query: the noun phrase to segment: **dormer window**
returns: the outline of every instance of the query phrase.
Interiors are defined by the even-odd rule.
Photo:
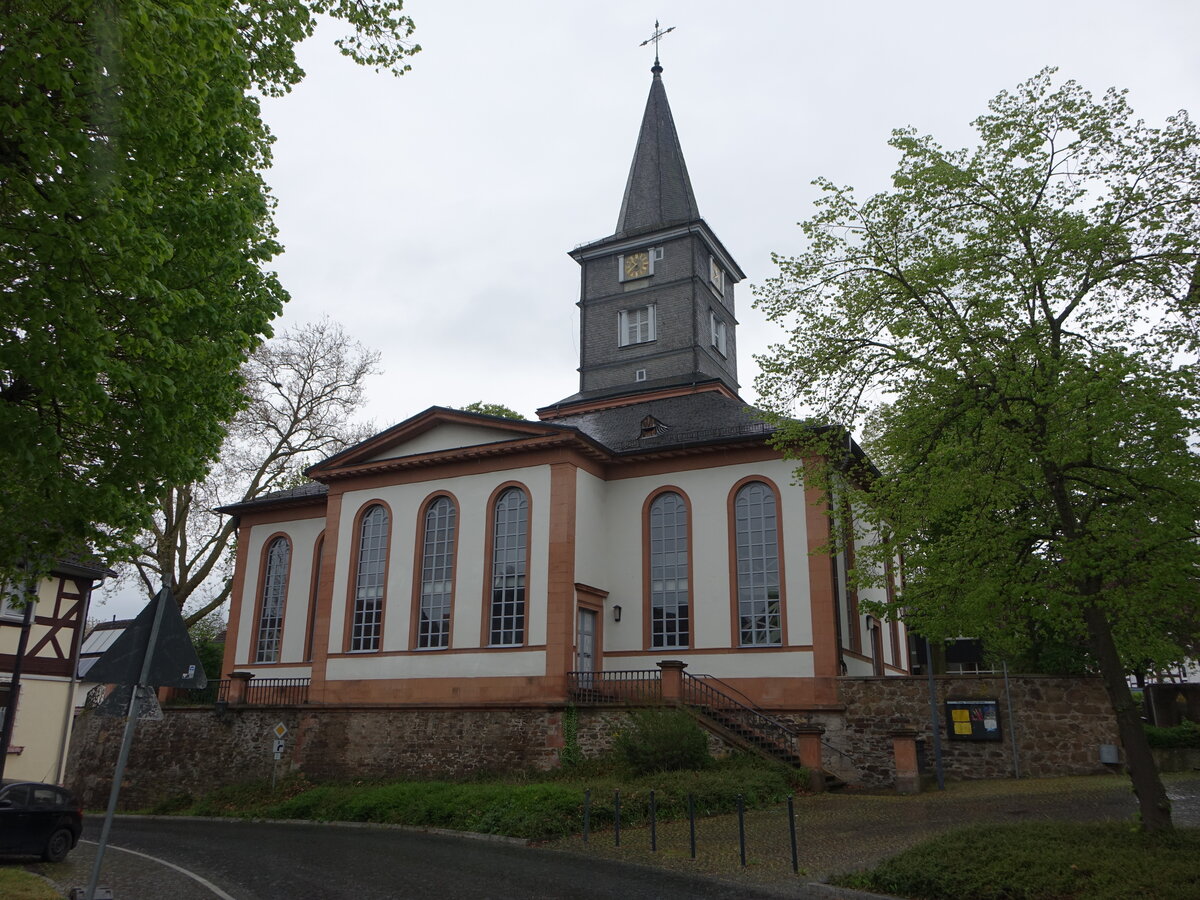
[[[655,319],[655,305],[650,305],[620,311],[618,315],[618,342],[621,347],[654,341],[656,336]]]

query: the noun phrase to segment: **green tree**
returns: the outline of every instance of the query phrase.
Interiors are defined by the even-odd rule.
[[[482,401],[475,401],[461,408],[464,411],[517,420],[523,420],[525,417],[520,413],[502,404],[490,403],[486,403]]]
[[[413,29],[398,0],[301,0],[297,3],[129,0],[118,3],[28,1],[0,3],[0,431],[0,470],[0,576],[23,566],[43,571],[49,560],[89,543],[111,558],[146,521],[163,485],[198,481],[223,441],[223,426],[244,402],[239,368],[281,309],[287,294],[265,265],[279,251],[272,219],[273,202],[259,173],[269,165],[271,136],[260,116],[258,94],[281,94],[302,78],[293,47],[312,32],[317,13],[344,19],[354,30],[338,46],[358,62],[399,73],[416,46],[405,44]]]
[[[1146,829],[1170,828],[1170,812],[1124,676],[1133,660],[1174,660],[1194,646],[1200,623],[1197,594],[1200,465],[1192,445],[1197,425],[1197,267],[1200,230],[1200,138],[1185,112],[1154,129],[1133,118],[1122,92],[1111,90],[1099,99],[1047,69],[1011,93],[1001,93],[975,123],[981,141],[974,150],[948,151],[911,130],[896,131],[891,143],[902,154],[892,190],[858,203],[850,190],[824,181],[816,215],[803,225],[809,249],[796,257],[775,257],[781,272],[758,291],[757,305],[791,333],[764,361],[758,387],[777,416],[799,407],[813,418],[785,426],[792,452],[835,462],[819,474],[866,516],[858,577],[868,581],[882,559],[904,553],[907,579],[901,602],[912,627],[933,639],[971,632],[1014,654],[1034,639],[1076,644],[1102,677],[1115,713]],[[838,447],[850,429],[862,427],[878,472],[860,470]],[[814,430],[813,422],[841,424]]]
[[[354,420],[365,400],[364,381],[377,372],[380,354],[351,339],[340,325],[328,319],[294,327],[258,346],[241,369],[248,401],[230,423],[218,458],[202,482],[165,486],[157,498],[151,526],[136,537],[136,553],[124,576],[138,575],[150,600],[164,583],[170,585],[189,625],[204,618],[227,602],[232,585],[231,547],[236,535],[236,520],[215,511],[223,505],[252,500],[268,493],[309,483],[302,473],[305,467],[375,433],[374,423]]]

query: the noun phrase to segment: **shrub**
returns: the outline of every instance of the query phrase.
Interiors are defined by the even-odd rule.
[[[614,745],[616,751],[635,775],[682,770],[698,770],[706,767],[712,763],[705,735],[693,718],[683,711],[675,709],[651,709],[631,713],[629,727],[618,735]]]
[[[1197,723],[1186,720],[1177,726],[1165,727],[1145,725],[1144,729],[1150,746],[1157,749],[1200,749],[1200,727]]]

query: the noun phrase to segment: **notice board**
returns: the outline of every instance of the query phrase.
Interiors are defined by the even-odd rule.
[[[953,740],[990,741],[1002,741],[1000,726],[998,699],[985,699],[983,700],[949,700],[945,701],[947,734]]]

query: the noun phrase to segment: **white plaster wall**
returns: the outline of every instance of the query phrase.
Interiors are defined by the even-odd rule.
[[[69,680],[25,673],[22,677],[18,708],[13,727],[11,746],[23,748],[19,754],[10,754],[6,762],[5,777],[57,783],[60,743],[64,737],[68,738],[72,718],[64,715],[67,702],[74,702]],[[64,736],[64,724],[68,730]]]
[[[347,680],[454,677],[472,677],[539,676],[545,674],[545,660],[543,651],[518,651],[463,653],[448,653],[436,651],[388,655],[368,653],[332,658],[328,661],[327,676],[328,680]]]
[[[682,659],[688,662],[687,673],[694,675],[707,674],[723,679],[756,677],[774,678],[812,677],[814,673],[811,650],[789,650],[784,648],[774,652],[755,650],[742,653],[693,653],[664,649],[637,656],[623,656],[615,658],[605,667],[610,669],[657,670],[657,663],[664,659]]]
[[[517,481],[527,487],[531,506],[526,602],[527,645],[540,645],[546,641],[546,591],[548,571],[547,540],[549,532],[550,470],[545,465],[408,484],[393,485],[375,490],[347,492],[342,501],[329,646],[329,653],[342,653],[345,616],[350,593],[348,587],[355,567],[349,557],[354,543],[353,531],[359,511],[374,501],[386,501],[392,514],[385,601],[383,650],[406,650],[410,643],[414,565],[419,565],[416,544],[419,517],[423,512],[426,500],[437,491],[449,491],[458,502],[457,548],[451,648],[477,647],[481,645],[485,580],[490,572],[490,548],[485,547],[489,500],[494,490],[504,482]]]
[[[50,626],[36,624],[36,616],[49,616],[53,614],[56,595],[60,581],[57,576],[41,580],[38,585],[34,619],[30,628],[29,648],[36,646],[38,641],[50,630]],[[15,655],[18,648],[23,618],[25,610],[22,609],[0,619],[4,624],[0,625],[0,653]],[[75,585],[70,585],[73,593]]]
[[[279,533],[285,534],[292,543],[284,611],[284,627],[280,662],[299,662],[303,660],[305,631],[312,585],[313,555],[317,538],[324,528],[324,518],[308,518],[252,526],[246,539],[246,572],[242,590],[235,661],[240,666],[253,664],[253,649],[257,640],[258,624],[254,619],[260,580],[264,546],[268,539]]]
[[[498,427],[449,424],[442,424],[399,445],[391,447],[370,458],[372,461],[397,458],[418,454],[478,445],[512,439],[525,435]]]
[[[576,497],[576,542],[575,581],[603,589],[606,582],[610,581],[610,554],[608,544],[609,533],[606,527],[608,484],[601,479],[583,470],[578,470]]]
[[[805,498],[801,487],[793,484],[793,465],[783,460],[756,463],[692,470],[608,482],[605,502],[607,563],[593,586],[610,591],[609,601],[623,606],[622,622],[605,621],[606,651],[636,650],[643,648],[643,505],[650,494],[669,484],[685,492],[689,501],[692,538],[692,639],[695,650],[736,647],[736,638],[731,629],[730,555],[729,546],[729,493],[736,481],[753,476],[767,477],[779,487],[789,644],[811,644],[811,624]],[[769,672],[752,660],[756,653],[731,654],[726,673],[736,677],[744,659],[747,673]],[[653,662],[666,655],[687,659],[687,650],[654,650]],[[606,663],[607,668],[638,668],[625,656]]]

